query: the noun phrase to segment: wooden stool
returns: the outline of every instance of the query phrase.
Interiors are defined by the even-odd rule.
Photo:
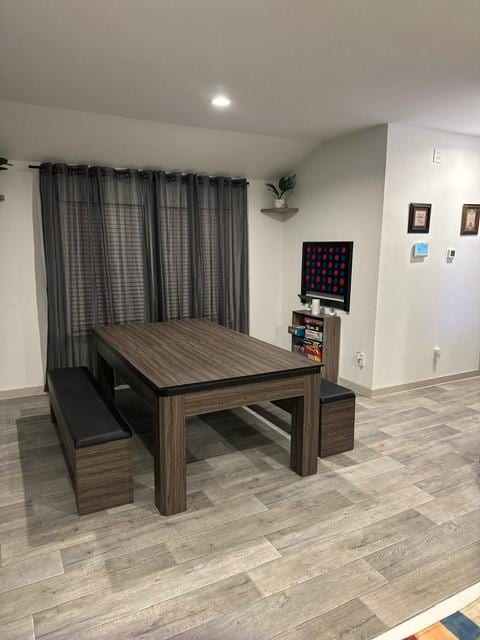
[[[349,389],[326,380],[322,380],[320,391],[320,426],[319,449],[319,457],[326,457],[354,449],[355,398],[355,393]]]
[[[349,389],[326,380],[322,379],[320,389],[319,449],[318,453],[319,457],[326,457],[354,449],[355,398],[354,392]],[[292,399],[281,399],[273,403],[288,412],[292,413]]]

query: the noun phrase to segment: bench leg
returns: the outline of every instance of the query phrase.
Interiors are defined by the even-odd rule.
[[[81,515],[111,508],[133,502],[133,487],[131,453],[131,438],[93,446],[80,448],[75,450],[75,461],[74,482],[78,511]]]

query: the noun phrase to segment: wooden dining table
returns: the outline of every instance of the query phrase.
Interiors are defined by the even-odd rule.
[[[293,398],[290,466],[300,476],[316,474],[319,430],[320,378],[321,365],[275,346],[203,319],[188,319],[175,321],[113,325],[96,328],[94,332],[97,363],[97,378],[104,392],[114,401],[114,372],[138,394],[154,405],[154,446],[155,504],[162,515],[172,515],[186,510],[186,417],[267,401]]]

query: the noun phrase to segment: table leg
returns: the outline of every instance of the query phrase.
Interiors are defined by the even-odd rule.
[[[317,462],[319,431],[320,387],[320,374],[305,375],[305,395],[295,399],[292,414],[291,453],[291,468],[303,477],[317,473]]]
[[[154,429],[155,433],[154,448],[155,483],[155,503],[161,514],[166,516],[175,514],[186,510],[186,422],[184,412],[184,398],[180,395],[173,396],[156,396],[154,402]]]
[[[113,401],[114,399],[114,371],[110,364],[102,357],[97,350],[97,380],[101,388],[105,395]]]

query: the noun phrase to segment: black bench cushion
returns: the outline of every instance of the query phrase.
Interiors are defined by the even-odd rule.
[[[320,400],[321,404],[324,404],[354,397],[355,397],[354,392],[349,389],[336,384],[331,382],[327,380],[322,379],[320,387]]]
[[[59,409],[72,437],[76,449],[80,448],[131,437],[131,430],[116,408],[102,396],[101,390],[96,380],[86,367],[75,367],[51,370],[48,374],[49,394],[54,397],[55,403]]]

